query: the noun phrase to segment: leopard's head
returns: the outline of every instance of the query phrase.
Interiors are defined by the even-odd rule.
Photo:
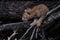
[[[32,9],[26,9],[22,16],[22,20],[27,20],[31,19],[31,12],[30,14],[31,10]]]

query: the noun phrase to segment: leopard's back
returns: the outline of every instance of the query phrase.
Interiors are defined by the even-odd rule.
[[[46,5],[42,4],[35,6],[31,9],[26,10],[23,15],[25,20],[26,18],[27,20],[33,18],[34,16],[38,17],[43,16],[45,16],[48,11],[48,7]]]

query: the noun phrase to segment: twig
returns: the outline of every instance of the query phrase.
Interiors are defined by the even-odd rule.
[[[28,26],[31,21],[26,21],[28,22],[23,22],[11,23],[0,25],[0,31],[11,29],[12,30],[22,28],[29,28],[29,26]],[[26,26],[25,27],[25,25],[26,25]]]
[[[42,40],[47,40],[44,33],[44,29],[42,29]]]
[[[51,13],[60,7],[60,5],[59,5],[55,8],[54,8],[48,12],[47,11],[47,15]]]
[[[36,30],[36,38],[37,40],[38,32],[38,27]]]
[[[29,31],[35,24],[33,25],[28,29],[27,30],[20,39],[21,40],[22,40],[22,39]],[[34,20],[34,24],[36,21],[37,20]]]
[[[41,32],[40,34],[39,32],[39,36],[42,38]]]
[[[35,27],[30,38],[30,40],[32,40],[33,37],[36,29],[36,27]]]
[[[41,33],[37,34],[42,38],[42,34]],[[42,29],[38,28],[39,31]]]
[[[28,29],[27,30],[20,39],[21,40],[22,40],[22,39],[29,31],[33,26],[32,26]]]
[[[17,38],[14,39],[17,40]]]
[[[9,38],[8,36],[8,40],[10,40],[14,35],[19,34],[15,32],[17,31],[15,29],[14,32]]]

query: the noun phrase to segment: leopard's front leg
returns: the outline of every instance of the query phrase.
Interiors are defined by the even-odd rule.
[[[43,15],[42,18],[41,16],[37,22],[37,27],[40,27],[42,22],[45,17]]]
[[[37,19],[33,19],[35,20],[29,25],[32,26],[36,25],[37,21]]]
[[[41,16],[37,22],[37,27],[39,27],[42,34],[42,40],[47,40],[45,36],[45,32],[43,28],[42,26],[41,28],[41,24],[43,20],[45,17],[46,16],[42,16],[42,18]]]

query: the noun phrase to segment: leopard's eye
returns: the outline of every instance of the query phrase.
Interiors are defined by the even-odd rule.
[[[31,13],[27,12],[28,15],[31,15],[29,14]]]

